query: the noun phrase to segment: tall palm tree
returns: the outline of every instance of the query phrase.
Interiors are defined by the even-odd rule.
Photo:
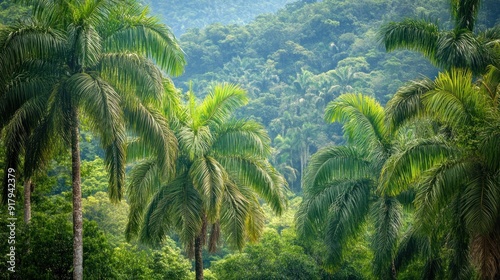
[[[73,271],[74,279],[81,279],[83,270],[82,219],[80,171],[79,127],[82,119],[86,121],[93,132],[97,134],[106,153],[105,161],[110,175],[109,184],[109,195],[112,200],[121,200],[124,186],[125,146],[125,124],[129,126],[136,135],[148,139],[149,146],[163,155],[164,168],[171,167],[176,145],[175,137],[169,131],[166,120],[156,108],[169,82],[164,80],[162,70],[170,74],[180,74],[184,64],[183,54],[170,31],[154,18],[147,16],[147,11],[130,1],[96,0],[68,1],[35,0],[26,2],[32,5],[33,17],[24,23],[8,27],[0,32],[2,75],[16,69],[1,82],[1,99],[2,127],[11,144],[18,137],[24,139],[8,157],[8,161],[16,162],[21,150],[25,149],[25,177],[28,178],[47,160],[54,149],[63,145],[70,145],[72,162],[74,249]]]
[[[445,134],[441,141],[440,148],[433,151],[423,149],[415,153],[411,157],[415,167],[413,172],[422,173],[418,182],[415,203],[417,208],[416,217],[417,230],[426,236],[436,228],[442,228],[448,241],[444,243],[453,250],[455,257],[451,262],[449,270],[458,277],[464,264],[468,264],[470,256],[482,279],[497,279],[500,275],[500,191],[500,150],[499,139],[500,117],[499,96],[500,71],[494,67],[490,67],[488,72],[477,84],[473,83],[472,72],[464,70],[453,70],[439,75],[429,90],[422,94],[413,94],[413,98],[401,97],[408,92],[400,91],[388,105],[399,123],[409,118],[429,116],[443,125]],[[432,166],[418,167],[419,158],[433,155],[442,158]],[[401,188],[395,185],[383,191],[393,193],[404,191],[404,187],[409,185],[403,183]],[[403,108],[420,107],[419,114],[414,110],[407,111]]]
[[[335,267],[342,258],[342,251],[346,249],[346,242],[353,236],[360,233],[367,222],[373,223],[375,228],[372,245],[374,256],[374,273],[384,279],[394,278],[394,258],[402,221],[402,205],[405,196],[397,197],[388,193],[377,192],[377,189],[386,184],[396,184],[401,180],[399,175],[387,176],[399,167],[395,162],[404,157],[406,152],[419,145],[432,145],[432,141],[413,137],[410,142],[405,136],[415,134],[413,128],[403,127],[396,131],[389,130],[385,122],[385,113],[380,104],[371,97],[358,94],[343,94],[327,105],[325,116],[326,120],[342,122],[347,144],[340,146],[331,146],[321,149],[311,157],[303,179],[304,198],[296,217],[298,232],[302,237],[319,236],[324,238],[329,251],[328,262]]]
[[[385,45],[386,50],[391,51],[398,49],[406,49],[420,52],[436,66],[445,70],[449,70],[453,67],[457,67],[471,69],[475,74],[484,73],[488,65],[493,64],[498,66],[499,58],[498,53],[494,51],[496,43],[500,37],[500,33],[497,27],[478,34],[474,33],[474,29],[477,15],[480,5],[481,0],[452,0],[451,3],[451,13],[454,24],[453,30],[441,30],[437,24],[426,20],[406,19],[400,22],[390,22],[382,27],[380,33],[382,40]]]
[[[194,96],[190,91],[189,104],[180,108],[175,129],[180,147],[180,153],[176,163],[176,168],[168,173],[158,170],[155,157],[147,157],[137,163],[131,172],[132,178],[127,192],[131,208],[126,234],[128,239],[138,236],[145,243],[155,243],[160,241],[171,231],[176,232],[189,253],[195,257],[196,279],[203,279],[202,249],[208,237],[208,251],[214,251],[222,231],[233,246],[240,249],[244,246],[246,239],[256,240],[263,230],[264,214],[259,202],[259,198],[267,202],[276,214],[281,214],[286,204],[285,189],[286,181],[271,165],[267,159],[271,155],[270,140],[264,128],[258,123],[248,120],[234,120],[230,118],[233,111],[247,102],[246,94],[241,88],[228,84],[216,85],[201,104],[197,104]]]

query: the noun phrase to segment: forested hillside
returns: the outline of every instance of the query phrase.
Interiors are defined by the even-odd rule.
[[[231,1],[217,0],[171,0],[167,1],[157,0],[142,0],[141,2],[148,6],[153,14],[161,16],[164,23],[171,27],[174,33],[179,36],[191,28],[203,28],[212,23],[231,24],[235,24],[244,25],[250,22],[258,15],[268,13],[274,13],[279,9],[285,6],[285,4],[293,2],[293,0],[277,0],[269,1],[261,0],[253,1],[235,0]]]
[[[242,116],[255,118],[266,126],[272,138],[275,151],[275,162],[286,176],[293,190],[299,193],[302,175],[309,156],[319,148],[329,143],[340,143],[342,139],[340,129],[324,124],[323,114],[326,104],[342,93],[358,92],[373,96],[385,103],[405,81],[415,79],[423,75],[433,77],[438,71],[417,54],[407,52],[385,53],[376,33],[383,22],[400,19],[405,15],[421,14],[447,24],[449,18],[444,1],[366,1],[353,2],[341,1],[326,1],[310,4],[299,2],[289,5],[275,15],[261,15],[253,22],[246,26],[213,24],[204,29],[194,29],[181,36],[180,41],[188,62],[184,75],[175,79],[176,85],[187,89],[190,82],[197,93],[214,81],[237,82],[249,92],[252,102],[240,112]]]
[[[213,24],[203,29],[192,29],[180,37],[180,43],[186,54],[187,64],[184,75],[175,79],[176,85],[186,90],[190,83],[196,92],[201,92],[210,84],[217,81],[238,83],[249,92],[252,102],[240,112],[242,116],[254,118],[264,124],[272,137],[275,150],[274,162],[286,176],[294,191],[300,192],[300,181],[309,156],[327,143],[341,143],[341,131],[324,123],[323,114],[326,104],[342,93],[357,92],[373,96],[384,104],[405,82],[426,76],[435,77],[438,70],[418,54],[406,51],[387,53],[377,35],[383,23],[400,20],[406,17],[429,18],[445,28],[450,25],[449,2],[438,0],[404,1],[356,1],[331,0],[315,3],[300,1],[290,4],[276,14],[262,15],[247,25],[231,25]],[[495,1],[483,1],[477,29],[484,29],[493,26],[498,19],[494,13],[500,9]]]
[[[0,0],[0,173],[1,182],[0,227],[0,279],[198,279],[219,280],[244,279],[500,279],[500,9],[498,0],[412,0],[236,1],[208,0],[171,1],[149,0]]]

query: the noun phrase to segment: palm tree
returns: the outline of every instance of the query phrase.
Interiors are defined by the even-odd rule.
[[[497,27],[478,34],[473,33],[476,19],[481,0],[462,0],[460,1],[451,1],[451,14],[454,21],[454,29],[449,31],[440,29],[437,24],[426,20],[405,19],[401,22],[391,22],[385,25],[381,28],[380,35],[382,40],[385,45],[386,50],[391,51],[398,49],[405,49],[417,51],[424,55],[427,58],[437,67],[449,70],[453,67],[457,67],[471,69],[475,74],[484,73],[488,65],[493,64],[498,66],[499,60],[498,52],[493,51],[496,43],[500,37],[500,33]]]
[[[339,121],[344,124],[345,135],[350,144],[343,146],[331,146],[322,149],[312,156],[307,167],[303,180],[304,198],[297,215],[297,229],[300,236],[307,238],[318,235],[324,238],[329,251],[328,262],[333,265],[340,261],[346,242],[350,236],[357,234],[369,214],[369,210],[374,204],[371,198],[378,176],[377,171],[382,167],[377,165],[389,154],[386,147],[389,140],[385,132],[383,108],[373,99],[359,94],[344,94],[328,104],[324,117],[331,122]],[[399,205],[395,202],[389,209],[397,214],[392,221],[397,229],[399,223],[397,215]],[[383,197],[376,200],[383,201]]]
[[[401,91],[388,103],[397,124],[414,117],[431,117],[442,124],[444,132],[439,148],[432,151],[423,149],[410,156],[414,165],[413,173],[421,173],[416,190],[416,232],[428,236],[437,228],[441,228],[442,232],[446,239],[445,245],[451,249],[455,257],[451,261],[449,270],[455,278],[459,278],[470,257],[482,279],[497,279],[500,274],[500,203],[500,186],[499,182],[500,166],[499,132],[500,124],[499,90],[500,74],[498,68],[490,67],[488,72],[477,84],[473,84],[472,73],[466,70],[454,70],[440,74],[425,93],[418,94]],[[418,167],[419,159],[431,155],[441,159],[430,166]],[[399,187],[395,185],[383,191],[395,194],[406,189],[405,179]],[[406,109],[420,107],[420,111]]]
[[[333,266],[338,265],[347,242],[351,237],[363,231],[365,222],[373,222],[375,229],[372,245],[374,256],[374,273],[383,279],[395,278],[394,265],[393,261],[402,221],[402,204],[404,196],[397,197],[388,193],[381,193],[376,190],[383,185],[397,183],[400,179],[398,175],[387,176],[398,168],[397,160],[405,157],[406,152],[419,145],[432,145],[432,141],[414,137],[411,142],[405,137],[415,132],[407,126],[391,132],[385,124],[385,113],[380,104],[371,97],[358,94],[343,94],[327,105],[325,116],[327,120],[333,122],[337,121],[343,124],[347,144],[342,146],[331,146],[321,149],[311,157],[303,179],[304,198],[296,217],[298,233],[303,237],[319,236],[323,238],[329,250],[328,263]]]
[[[271,154],[270,141],[264,128],[258,123],[248,120],[234,120],[230,118],[234,110],[247,103],[246,93],[236,85],[224,84],[215,86],[201,104],[197,104],[193,93],[189,93],[189,104],[180,108],[175,129],[180,148],[180,152],[175,169],[167,173],[158,169],[154,155],[138,162],[131,172],[132,178],[127,192],[131,208],[126,233],[128,240],[138,235],[144,243],[158,243],[171,231],[176,232],[189,254],[195,257],[196,279],[203,279],[202,248],[208,238],[208,249],[213,253],[223,231],[229,242],[239,250],[244,246],[246,239],[255,240],[260,236],[263,228],[264,214],[259,202],[259,197],[268,203],[276,214],[281,214],[286,204],[285,189],[286,183],[283,177],[270,164],[267,159]]]
[[[91,130],[99,136],[106,155],[105,161],[110,175],[109,184],[109,195],[112,200],[121,200],[124,186],[125,147],[125,124],[129,125],[135,135],[149,140],[149,146],[163,155],[163,165],[171,167],[176,145],[175,139],[169,131],[166,120],[155,108],[170,83],[164,79],[161,71],[172,74],[180,74],[184,64],[183,54],[170,31],[155,19],[147,16],[147,10],[142,10],[133,1],[120,2],[109,0],[63,1],[34,1],[26,1],[32,5],[33,17],[24,23],[8,27],[0,32],[2,74],[9,73],[1,82],[2,126],[9,143],[13,143],[16,138],[22,139],[12,154],[8,154],[8,161],[15,162],[23,148],[25,153],[25,176],[28,180],[35,170],[39,169],[48,158],[53,150],[64,145],[69,145],[71,150],[72,168],[74,245],[73,279],[81,279],[83,270],[82,261],[82,219],[80,173],[79,129],[82,118],[88,123]]]

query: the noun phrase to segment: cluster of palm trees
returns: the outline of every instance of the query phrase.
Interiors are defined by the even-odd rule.
[[[422,20],[410,20],[387,24],[382,30],[382,39],[388,50],[403,48],[420,51],[436,65],[445,69],[434,80],[426,79],[412,82],[400,89],[384,108],[375,100],[360,94],[344,94],[327,105],[325,117],[328,122],[340,122],[343,126],[347,143],[342,146],[325,147],[312,156],[304,178],[304,200],[297,214],[297,230],[303,237],[322,236],[329,250],[329,264],[336,264],[341,259],[348,240],[366,229],[366,222],[372,227],[373,271],[381,279],[396,279],[399,272],[414,260],[422,262],[422,279],[441,279],[446,276],[455,279],[471,279],[475,273],[480,279],[498,279],[500,275],[500,79],[500,49],[498,28],[477,35],[473,33],[474,21],[480,1],[476,0],[452,1],[452,14],[456,27],[451,31],[440,31],[436,25]],[[404,217],[410,212],[410,226],[403,226]]]
[[[267,161],[270,151],[270,141],[265,131],[259,124],[249,121],[231,120],[231,113],[247,101],[245,92],[238,87],[230,85],[220,85],[198,106],[192,94],[188,106],[182,106],[173,84],[166,75],[180,75],[185,65],[183,53],[170,30],[134,1],[98,0],[26,0],[32,11],[31,17],[0,29],[0,126],[6,151],[6,168],[21,168],[25,183],[25,222],[29,224],[30,210],[31,180],[37,172],[41,172],[56,151],[69,148],[71,152],[72,172],[74,247],[73,279],[82,279],[83,266],[82,221],[79,133],[82,124],[99,138],[105,153],[105,161],[109,174],[109,195],[111,200],[117,201],[123,198],[125,186],[125,168],[127,160],[135,162],[128,192],[132,210],[127,233],[131,237],[140,232],[141,239],[153,242],[163,238],[166,231],[175,230],[184,244],[196,254],[197,279],[202,279],[201,247],[209,235],[211,249],[215,248],[222,229],[237,248],[242,248],[246,239],[256,239],[263,229],[263,213],[258,199],[268,201],[275,212],[280,213],[286,204],[284,192],[286,184],[283,178]],[[5,186],[2,198],[6,201]]]

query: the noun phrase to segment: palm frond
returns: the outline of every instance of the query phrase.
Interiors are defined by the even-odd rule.
[[[246,222],[250,206],[248,200],[238,187],[234,182],[228,181],[224,190],[224,197],[223,201],[224,207],[221,208],[221,215],[220,220],[223,231],[226,235],[226,239],[236,248],[241,250],[245,244],[246,238],[245,234]]]
[[[162,240],[165,236],[169,229],[176,229],[183,244],[190,244],[199,233],[202,226],[202,215],[203,203],[201,197],[189,181],[185,175],[181,175],[162,187],[155,195],[149,204],[145,213],[144,220],[144,224],[141,231],[140,240],[144,242],[153,244]]]
[[[328,104],[325,110],[325,119],[329,122],[339,122],[343,124],[344,133],[347,139],[350,143],[354,143],[362,147],[371,147],[368,149],[374,149],[380,146],[386,142],[386,131],[384,123],[385,114],[383,108],[374,98],[360,94],[345,94],[340,96]]]
[[[74,10],[74,6],[72,2],[68,1],[63,1],[59,0],[55,1],[47,0],[21,0],[21,2],[32,7],[32,13],[33,17],[39,20],[42,20],[48,24],[55,27],[66,26],[72,18]]]
[[[136,163],[130,172],[129,183],[127,189],[127,196],[130,207],[128,219],[125,234],[127,240],[129,241],[133,238],[136,237],[142,224],[143,214],[149,200],[153,194],[157,192],[160,185],[160,175],[154,159],[145,159]]]
[[[452,279],[469,279],[473,278],[473,272],[471,264],[469,247],[470,243],[470,235],[464,219],[463,211],[464,195],[458,195],[450,204],[451,207],[449,207],[450,213],[448,220],[450,221],[450,230],[446,237],[447,241],[447,247],[451,250],[452,254],[448,267],[449,274]]]
[[[249,199],[250,201],[248,209],[248,214],[245,223],[246,231],[248,238],[251,242],[256,242],[261,236],[265,226],[265,222],[266,218],[265,214],[257,198],[254,197]],[[250,192],[248,193],[251,194],[251,190],[247,189],[245,190]],[[251,195],[247,195],[248,198]]]
[[[417,180],[422,173],[439,163],[445,160],[459,155],[459,151],[454,147],[449,145],[443,138],[438,136],[426,139],[416,139],[401,151],[392,154],[386,161],[381,170],[377,192],[383,194],[394,196],[404,191],[413,183]]]
[[[0,127],[2,127],[4,123],[21,105],[22,104],[31,98],[50,93],[52,87],[56,82],[54,77],[58,74],[55,65],[46,62],[42,60],[27,60],[9,69],[5,69],[8,73],[1,73],[0,76],[1,93],[0,100]],[[0,67],[2,66],[0,60]]]
[[[331,205],[325,232],[325,243],[328,249],[328,263],[333,264],[338,264],[341,259],[343,251],[345,250],[346,241],[356,235],[359,228],[363,225],[369,211],[370,193],[371,182],[364,180],[356,182],[356,184],[346,187],[341,195],[339,195],[333,205]]]
[[[71,64],[80,66],[83,69],[95,66],[99,61],[102,49],[101,46],[101,38],[93,26],[89,25],[69,25],[67,37],[68,42],[74,42],[72,46],[72,54],[74,55],[73,60]]]
[[[232,180],[236,181],[238,185],[242,185],[250,187],[252,189],[269,204],[272,210],[277,214],[281,214],[286,206],[286,198],[285,194],[286,188],[286,180],[273,168],[269,162],[265,160],[246,157],[229,156],[227,157],[221,157],[217,159],[225,169]]]
[[[26,21],[12,26],[0,33],[0,54],[0,64],[2,69],[10,69],[8,68],[3,68],[8,65],[14,65],[23,61],[36,58],[58,57],[63,53],[65,46],[64,36],[60,31],[38,21],[34,20],[28,20]]]
[[[196,157],[202,156],[206,154],[209,150],[213,142],[214,138],[209,127],[205,126],[198,127],[195,131],[192,127],[186,126],[182,126],[179,130],[178,134],[180,148],[184,152],[192,159]]]
[[[226,122],[217,128],[215,139],[212,148],[216,154],[227,155],[254,156],[265,158],[269,157],[271,152],[270,139],[264,127],[260,124],[256,122],[248,120],[236,120]]]
[[[344,179],[348,178],[352,179],[371,178],[373,174],[370,166],[370,162],[365,159],[364,153],[355,147],[345,146],[330,146],[322,149],[312,156],[306,169],[303,181],[305,191],[312,190],[317,186],[325,185],[337,179]]]
[[[194,186],[204,199],[205,206],[208,222],[213,223],[217,220],[221,206],[225,182],[228,180],[224,168],[212,157],[206,156],[195,159],[190,168],[189,172],[189,176],[192,180]]]
[[[319,233],[324,231],[324,226],[326,225],[329,214],[331,208],[344,193],[346,189],[348,189],[357,184],[362,184],[366,180],[339,179],[331,181],[327,184],[323,185],[316,185],[313,189],[307,188],[304,189],[304,198],[296,215],[296,224],[297,232],[301,238],[310,239]]]
[[[460,30],[465,29],[471,32],[474,30],[475,23],[480,6],[480,0],[461,0],[459,1],[455,0],[451,1],[452,5],[452,15],[455,21],[455,29]]]
[[[169,127],[167,121],[158,109],[157,109],[152,106],[146,106],[136,99],[127,100],[123,105],[125,119],[134,133],[140,137],[140,143],[146,148],[151,150],[156,156],[158,160],[159,168],[163,170],[165,174],[171,174],[173,169],[175,171],[175,163],[178,153],[178,145],[177,140],[173,132]]]
[[[89,123],[94,131],[98,131],[101,136],[101,141],[105,147],[117,138],[121,138],[120,141],[124,143],[124,128],[123,113],[120,105],[121,99],[119,95],[112,86],[94,74],[80,73],[70,77],[65,85],[67,91],[72,93],[79,101],[74,100],[83,105],[85,113],[90,116]]]
[[[62,142],[63,141],[68,141],[69,138],[67,130],[63,130],[66,124],[60,111],[61,109],[60,103],[57,101],[64,92],[61,85],[59,83],[44,102],[47,102],[47,107],[45,108],[43,118],[41,118],[39,124],[34,129],[26,146],[25,158],[30,160],[25,161],[25,176],[32,176],[36,170],[42,169],[51,157],[53,151],[57,150]]]
[[[500,258],[500,228],[499,224],[497,221],[496,229],[489,233],[478,234],[472,237],[471,244],[471,254],[474,258],[472,260],[475,266],[479,271],[480,275],[485,279],[495,279],[498,275],[500,273],[499,268],[498,261]]]
[[[181,75],[185,64],[184,54],[171,31],[157,19],[153,17],[146,17],[142,11],[138,13],[130,15],[131,11],[128,14],[120,15],[120,26],[109,36],[105,38],[104,45],[106,52],[122,52],[126,51],[137,52],[145,56],[153,59],[163,70],[172,75]]]
[[[469,230],[473,230],[477,233],[487,233],[493,230],[500,217],[500,187],[497,178],[493,178],[487,173],[485,171],[483,166],[474,166],[470,173],[472,173],[465,187],[463,211],[466,226]]]
[[[215,86],[207,95],[197,110],[200,113],[193,117],[196,128],[201,125],[214,124],[220,124],[227,120],[236,109],[248,103],[248,99],[246,93],[241,87],[233,84],[221,84]]]
[[[374,254],[374,273],[381,278],[390,278],[392,262],[395,256],[399,235],[402,225],[402,208],[398,201],[393,197],[380,197],[373,207],[372,210],[372,216],[375,226],[375,232],[373,237],[372,246]]]
[[[11,114],[7,124],[3,128],[5,146],[9,149],[16,149],[17,152],[21,152],[21,145],[25,144],[32,131],[45,116],[46,96],[41,95],[30,99],[22,104],[13,114]]]
[[[448,70],[452,67],[471,69],[475,73],[479,73],[483,72],[490,61],[488,60],[487,51],[484,46],[474,35],[473,33],[463,30],[456,30],[444,33],[443,33],[436,42],[436,50],[435,57],[438,62],[438,65]]]
[[[77,3],[77,6],[74,10],[73,18],[75,22],[83,22],[86,24],[93,26],[98,26],[100,23],[105,22],[109,18],[110,14],[117,5],[120,4],[120,1],[114,0],[89,0]]]
[[[181,100],[180,96],[179,91],[175,86],[172,80],[168,78],[164,78],[162,83],[164,92],[163,96],[162,105],[162,111],[168,120],[172,123],[178,123],[182,118],[181,116],[183,111],[181,107],[180,100]]]
[[[405,123],[424,114],[424,109],[422,101],[422,96],[426,93],[434,89],[433,81],[427,78],[423,78],[425,79],[413,81],[398,89],[395,95],[388,102],[385,108],[386,116],[386,122],[389,123],[390,130],[396,130]]]
[[[387,51],[392,51],[398,49],[406,49],[418,51],[434,63],[436,63],[435,54],[436,52],[437,42],[440,35],[438,26],[434,23],[423,20],[406,19],[401,22],[391,22],[382,26],[380,33],[381,40],[384,44]]]
[[[114,202],[118,202],[122,199],[125,186],[125,168],[126,164],[125,145],[124,139],[116,138],[113,142],[104,147],[105,153],[105,163],[110,176],[109,179],[108,191],[110,200]]]
[[[112,84],[121,92],[128,93],[132,93],[136,96],[140,96],[143,102],[152,102],[159,103],[162,99],[164,91],[162,74],[152,61],[134,53],[112,53],[103,55],[100,59],[99,70],[104,79]]]
[[[440,216],[441,209],[440,205],[449,205],[449,203],[454,197],[458,193],[463,189],[463,183],[466,181],[471,165],[466,159],[461,158],[454,160],[449,160],[435,166],[426,171],[422,178],[418,187],[415,202],[417,210],[415,216],[423,230],[433,230],[434,221]]]
[[[69,78],[65,85],[67,91],[73,93],[75,98],[82,104],[85,111],[89,117],[89,123],[94,131],[98,131],[101,138],[101,143],[106,153],[105,160],[108,171],[110,175],[109,182],[109,196],[112,201],[117,201],[121,200],[123,193],[125,181],[125,165],[126,157],[125,153],[126,141],[123,113],[120,105],[121,99],[117,92],[107,83],[98,77],[91,74],[83,73],[78,73]]]
[[[484,116],[484,111],[487,106],[487,98],[483,95],[479,95],[475,93],[475,88],[472,82],[472,73],[466,70],[455,69],[448,72],[440,73],[435,82],[435,89],[425,94],[423,102],[427,110],[444,123],[456,128],[467,124],[471,125],[471,122],[474,117]]]
[[[500,170],[500,122],[497,124],[493,122],[486,127],[484,129],[481,133],[480,139],[482,139],[478,149],[485,162],[490,170]]]

